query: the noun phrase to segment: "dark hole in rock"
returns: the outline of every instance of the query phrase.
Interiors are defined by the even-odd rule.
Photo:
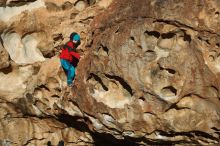
[[[138,98],[143,101],[145,101],[145,98],[143,97]]]
[[[127,90],[131,96],[133,96],[133,92],[131,86],[122,78],[118,76],[111,75],[107,74],[105,74],[105,76],[111,79],[113,79],[117,81],[121,84],[123,88]]]
[[[191,40],[191,36],[185,33],[184,34],[184,41],[188,41],[190,44]]]
[[[204,41],[206,42],[206,43],[210,45],[210,43],[208,39]]]
[[[64,40],[64,38],[62,34],[63,33],[58,33],[60,34],[54,34],[53,36],[53,40],[55,41],[57,41],[62,40],[60,41]]]
[[[51,141],[48,141],[47,144],[47,146],[52,146],[52,145]]]
[[[61,97],[57,95],[53,95],[51,97],[55,98],[59,98]]]
[[[215,127],[210,128],[216,131],[220,131],[220,129],[219,129]]]
[[[167,68],[164,70],[166,70],[171,74],[175,74],[176,72],[176,71],[172,69]]]
[[[64,146],[64,141],[63,140],[59,141],[60,142],[56,145],[59,146]]]
[[[87,81],[93,78],[99,83],[101,84],[102,88],[106,91],[108,91],[108,89],[105,85],[102,80],[99,76],[92,73],[90,73],[90,75],[87,80]]]
[[[44,85],[41,85],[37,87],[36,90],[40,89],[44,89],[48,91],[50,91],[49,88]]]
[[[35,2],[37,0],[20,0],[16,1],[10,1],[10,3],[6,6],[12,7],[16,7],[25,5],[32,2]]]
[[[152,50],[148,50],[145,52],[150,53],[154,53],[156,52]]]
[[[75,12],[70,15],[70,19],[74,19],[77,15],[78,13]]]
[[[161,93],[165,96],[173,96],[177,95],[177,90],[172,86],[166,86],[168,87],[164,87],[161,91]]]
[[[205,132],[201,131],[195,131],[197,130],[193,131],[193,132],[195,136],[199,136],[213,140],[218,141],[219,141],[219,139],[215,137],[214,137],[211,135]]]
[[[96,2],[96,0],[87,0],[87,2],[90,6],[95,4]]]
[[[198,39],[202,41],[203,40],[199,35]]]
[[[33,71],[34,69],[33,74],[34,75],[35,75],[39,72],[40,68],[39,64],[38,66],[33,66]]]
[[[153,37],[159,38],[160,37],[160,33],[156,31],[145,31],[145,35],[146,34],[150,36],[155,36]]]
[[[56,55],[55,50],[51,50],[53,51],[43,53],[43,56],[46,58],[51,58],[55,56]]]
[[[56,88],[53,89],[56,91],[61,92],[62,91],[61,88],[56,87]]]
[[[155,60],[157,57],[157,55],[155,51],[151,50],[147,50],[144,55],[145,55],[146,59],[146,61],[150,61],[148,62]]]
[[[177,34],[170,32],[166,33],[161,34],[161,37],[164,39],[168,39],[172,38]]]
[[[8,67],[0,69],[0,72],[3,72],[4,74],[8,74],[12,72],[13,70],[13,66],[12,68],[11,63]]]
[[[119,31],[119,29],[118,29],[115,31],[116,35]]]
[[[72,3],[71,3],[69,1],[65,2],[62,6],[62,9],[65,10],[71,9],[72,7]]]
[[[109,54],[109,48],[108,48],[105,46],[101,45],[101,47],[109,56],[108,52]]]
[[[215,13],[215,15],[219,15],[220,14],[217,10]]]
[[[177,72],[173,69],[167,68],[164,68],[159,65],[160,70],[165,70],[169,72],[167,73],[174,74]]]
[[[132,35],[130,38],[131,40],[135,41],[135,39]]]
[[[216,47],[218,47],[219,49],[220,45],[219,43],[218,43],[216,43]]]

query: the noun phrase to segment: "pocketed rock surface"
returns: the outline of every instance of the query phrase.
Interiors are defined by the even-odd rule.
[[[220,125],[219,79],[220,75],[219,57],[220,41],[220,2],[216,0],[211,1],[169,0],[164,1],[158,0],[112,0],[96,0],[85,1],[69,0],[41,1],[4,1],[0,3],[0,33],[1,38],[0,53],[0,129],[0,144],[4,146],[9,145],[46,145],[50,142],[55,145],[62,141],[67,145],[184,145],[213,145],[219,143]],[[78,50],[82,57],[77,68],[77,74],[73,88],[66,87],[66,77],[60,65],[58,56],[61,46],[68,40],[69,34],[73,31],[78,32],[82,38],[82,43]],[[13,11],[16,15],[12,16]]]

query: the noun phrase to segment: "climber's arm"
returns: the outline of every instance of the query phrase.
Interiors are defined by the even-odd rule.
[[[80,55],[78,53],[74,52],[70,52],[71,55],[79,60],[80,59]]]

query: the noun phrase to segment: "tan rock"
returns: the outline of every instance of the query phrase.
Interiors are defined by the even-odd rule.
[[[9,62],[9,56],[7,52],[4,47],[3,47],[1,43],[0,44],[0,69],[2,69],[8,67],[10,63]]]
[[[15,33],[11,33],[7,34],[3,34],[1,35],[3,42],[5,48],[9,54],[12,60],[16,62],[18,64],[31,64],[39,61],[43,61],[45,60],[38,48],[37,49],[38,40],[34,37],[32,35],[28,35],[21,39],[19,35]]]
[[[220,4],[218,0],[210,1],[177,1],[169,0],[165,1],[155,0],[151,1],[141,0],[137,1],[129,0],[125,1],[121,0],[92,0],[88,1],[74,0],[44,0],[36,5],[37,1],[30,3],[11,9],[4,8],[0,9],[6,15],[1,17],[1,34],[3,45],[12,60],[4,59],[3,64],[12,63],[9,67],[0,74],[0,95],[1,99],[0,104],[1,127],[5,132],[0,132],[1,145],[8,145],[13,142],[19,145],[46,145],[49,140],[54,146],[63,138],[66,145],[112,145],[112,142],[116,145],[214,145],[219,143],[219,116],[219,41],[219,8]],[[58,55],[61,47],[69,38],[69,34],[74,31],[82,36],[82,44],[79,50],[82,56],[77,69],[77,74],[73,88],[66,88],[66,77],[60,65]],[[17,125],[32,125],[19,130],[17,136],[12,133]],[[14,38],[12,43],[9,38]],[[76,127],[79,131],[70,127]],[[6,5],[4,1],[1,5]],[[46,57],[41,60],[42,56]]]

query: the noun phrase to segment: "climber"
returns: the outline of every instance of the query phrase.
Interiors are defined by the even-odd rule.
[[[72,83],[75,77],[76,67],[78,62],[80,58],[80,56],[77,52],[76,54],[76,49],[80,44],[80,35],[74,32],[70,34],[70,40],[63,46],[62,51],[60,55],[60,61],[63,68],[67,76],[67,85],[71,87],[72,85],[73,87],[73,83]]]

